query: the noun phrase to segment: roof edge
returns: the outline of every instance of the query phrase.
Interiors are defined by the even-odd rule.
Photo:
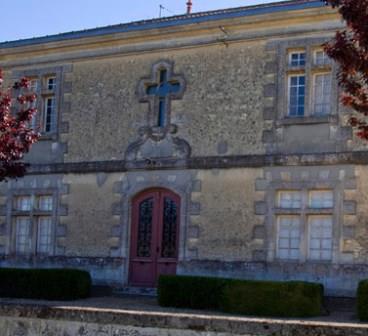
[[[64,41],[120,33],[165,28],[209,21],[213,21],[233,18],[274,13],[293,10],[300,10],[314,8],[325,7],[324,3],[319,0],[287,0],[289,1],[275,2],[250,6],[208,11],[195,13],[148,20],[144,20],[121,24],[95,28],[78,31],[67,32],[58,34],[32,38],[23,39],[11,41],[0,42],[0,49],[21,47],[47,43]]]

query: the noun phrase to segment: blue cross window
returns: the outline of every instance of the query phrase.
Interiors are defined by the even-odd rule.
[[[159,83],[157,84],[149,84],[146,88],[146,94],[154,97],[154,107],[156,119],[156,127],[165,127],[168,121],[168,111],[172,97],[172,95],[178,93],[182,87],[178,81],[168,80],[168,71],[165,69],[160,69],[157,76]]]

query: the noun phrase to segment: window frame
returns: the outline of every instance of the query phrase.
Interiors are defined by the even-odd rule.
[[[296,215],[279,215],[276,220],[277,222],[277,230],[276,249],[276,255],[277,259],[282,260],[299,261],[301,253],[301,233],[302,225],[301,221],[300,216]],[[289,217],[299,218],[299,236],[298,241],[299,239],[298,257],[296,258],[290,258],[290,252],[289,254],[289,258],[284,258],[280,256],[280,239],[282,239],[282,237],[280,237],[281,225],[281,219]],[[288,237],[289,239],[289,244],[290,242],[290,237]],[[290,247],[290,245],[288,249],[292,249]]]
[[[312,262],[331,262],[333,259],[333,236],[334,228],[333,215],[321,215],[315,214],[317,215],[308,215],[307,218],[307,259]],[[312,238],[311,234],[312,226],[311,219],[313,218],[331,218],[331,239],[330,237],[331,243],[331,250],[330,248],[331,257],[327,259],[316,259],[311,257],[311,242]],[[320,237],[318,238],[320,241],[324,239],[324,237]],[[321,252],[324,250],[320,249],[319,251],[321,255]]]
[[[273,224],[275,228],[275,247],[274,258],[281,262],[303,262],[324,263],[333,261],[334,257],[334,247],[336,243],[334,239],[336,231],[339,230],[336,214],[338,207],[338,199],[336,195],[337,192],[336,187],[320,188],[315,186],[311,186],[300,188],[288,188],[282,185],[278,188],[274,190],[276,191],[269,196],[273,198],[274,205],[273,218]],[[318,217],[331,217],[332,223],[332,259],[326,260],[319,260],[311,259],[309,251],[310,241],[310,237],[309,218],[313,216]],[[280,220],[287,216],[295,216],[300,218],[300,252],[299,259],[285,258],[281,258],[279,251],[280,227]],[[310,207],[310,201],[313,193],[318,192],[327,192],[327,191],[332,193],[333,201],[332,207]],[[285,192],[300,192],[301,196],[301,206],[298,208],[289,208],[280,206],[280,195]]]
[[[318,118],[319,117],[325,117],[331,115],[332,111],[332,75],[331,71],[329,72],[325,71],[321,71],[319,72],[314,72],[312,75],[312,86],[310,92],[311,90],[311,105],[310,103],[311,109],[311,115]],[[324,76],[326,75],[330,75],[329,94],[329,99],[330,103],[328,106],[328,113],[316,113],[316,95],[315,93],[317,76]]]
[[[286,126],[296,124],[312,124],[325,123],[338,124],[338,119],[337,115],[339,107],[338,100],[338,92],[337,81],[334,80],[334,75],[337,70],[334,62],[328,62],[323,65],[315,65],[315,53],[322,50],[321,45],[324,39],[317,39],[310,42],[297,42],[295,41],[281,44],[280,56],[280,69],[282,74],[277,81],[278,89],[278,104],[277,102],[278,115],[276,123],[279,126]],[[328,111],[330,113],[320,115],[314,113],[313,99],[314,75],[316,72],[323,73],[331,73],[331,87]],[[290,77],[296,76],[305,75],[304,115],[296,115],[290,114]],[[293,66],[289,63],[293,54],[305,52],[305,65]]]
[[[288,75],[288,81],[287,88],[288,92],[287,107],[287,117],[290,118],[302,118],[305,116],[306,106],[306,79],[307,79],[304,73],[294,73]],[[296,98],[297,96],[298,101],[297,105],[295,105],[297,108],[297,115],[291,114],[291,93],[292,85],[291,84],[292,78],[298,78],[298,84],[297,86],[292,86],[298,88],[297,89],[297,93]],[[300,87],[304,87],[304,98],[302,108],[303,106],[303,114],[299,116],[299,106],[300,108],[299,101],[299,89]],[[304,84],[303,86],[299,85],[300,84],[299,82],[301,77],[304,77]]]
[[[10,253],[18,256],[51,256],[55,254],[55,244],[56,240],[55,236],[56,230],[57,206],[57,191],[48,189],[46,190],[22,191],[22,190],[13,192],[10,197],[11,209],[9,213],[9,223],[11,223],[10,232]],[[30,239],[31,243],[30,251],[26,253],[23,253],[17,250],[17,218],[29,218],[31,229]],[[38,250],[39,224],[39,218],[49,218],[51,227],[50,229],[51,235],[49,239],[50,241],[49,251],[46,253]],[[30,197],[32,200],[31,210],[20,210],[16,208],[17,198],[19,197]],[[43,197],[52,197],[52,210],[42,210],[39,205],[39,200]]]

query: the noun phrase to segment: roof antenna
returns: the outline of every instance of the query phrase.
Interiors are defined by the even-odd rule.
[[[192,0],[188,0],[186,4],[187,6],[187,15],[191,14],[192,8]]]

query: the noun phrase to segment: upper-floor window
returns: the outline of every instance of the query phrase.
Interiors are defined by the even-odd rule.
[[[37,78],[33,78],[31,79],[30,80],[30,85],[29,90],[36,93],[38,91],[39,85],[39,80]]]
[[[53,91],[56,87],[56,77],[52,76],[53,77],[47,77],[46,80],[46,84],[47,90]]]
[[[296,117],[304,116],[305,112],[305,77],[304,73],[299,75],[289,75],[289,94],[288,115]]]
[[[307,48],[302,50],[296,51],[292,50],[288,52],[287,81],[287,116],[292,117],[304,117],[312,116],[319,117],[326,116],[331,114],[332,92],[332,84],[331,65],[330,60],[325,52],[320,49],[313,50]]]
[[[280,191],[278,195],[278,207],[283,208],[287,208],[291,209],[292,208],[294,209],[301,208],[301,192],[299,191]]]
[[[322,50],[316,50],[314,53],[314,65],[321,66],[327,65],[331,63],[331,61],[327,54]]]
[[[306,59],[306,55],[305,51],[299,51],[297,52],[291,52],[289,55],[289,65],[293,67],[305,66]]]
[[[43,129],[45,133],[51,133],[55,131],[56,131],[56,112],[55,97],[53,96],[49,96],[44,98],[44,102],[43,125]]]
[[[329,115],[331,111],[331,73],[329,72],[327,73],[318,73],[313,76],[313,104],[312,106],[313,110],[313,114],[317,116]]]

